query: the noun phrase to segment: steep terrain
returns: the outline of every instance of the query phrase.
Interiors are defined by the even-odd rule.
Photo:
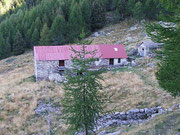
[[[5,59],[0,61],[0,131],[1,129],[0,135],[6,135],[43,134],[48,133],[48,125],[45,118],[35,112],[40,101],[47,102],[49,97],[52,97],[55,107],[60,109],[60,99],[63,95],[63,90],[60,85],[59,85],[44,81],[40,82],[35,82],[34,77],[34,73],[33,52],[28,50],[25,54],[18,56]],[[103,85],[109,87],[104,91],[107,91],[109,95],[113,95],[112,100],[113,102],[106,105],[107,110],[117,107],[115,111],[126,111],[130,109],[141,108],[146,108],[150,107],[161,106],[165,108],[169,108],[176,104],[180,103],[180,98],[175,98],[160,88],[155,77],[156,66],[147,67],[147,63],[151,62],[152,63],[157,61],[151,58],[140,58],[141,66],[132,68],[120,68],[103,74],[104,80]],[[134,23],[132,20],[128,20],[115,25],[108,26],[100,31],[105,31],[106,35],[100,35],[97,37],[90,37],[87,39],[93,39],[92,44],[108,44],[123,43],[128,53],[131,48],[135,48],[138,43],[148,39],[145,33],[143,25]],[[154,128],[162,127],[161,122],[171,121],[171,118],[175,119],[180,117],[179,111],[174,113],[166,114],[160,117],[158,117],[148,124],[136,125],[132,127],[122,127],[125,132],[117,133],[118,134],[154,134]],[[61,135],[66,134],[66,126],[62,124],[62,120],[58,116],[54,116],[53,125],[52,123],[53,130],[56,135]],[[47,93],[48,89],[47,86],[54,86],[51,94]],[[111,129],[112,132],[116,132],[120,129],[118,128]],[[166,133],[174,133],[173,128]],[[148,131],[148,133],[144,133],[143,131]],[[157,134],[161,131],[158,130]],[[165,127],[168,127],[166,123]],[[165,131],[162,131],[163,135]]]

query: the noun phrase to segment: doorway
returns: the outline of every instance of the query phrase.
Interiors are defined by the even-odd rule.
[[[109,59],[109,65],[114,65],[114,59]]]

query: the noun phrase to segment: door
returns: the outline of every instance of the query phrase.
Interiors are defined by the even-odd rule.
[[[114,65],[114,59],[109,59],[109,65]]]
[[[65,64],[64,60],[59,60],[59,66],[65,66]]]

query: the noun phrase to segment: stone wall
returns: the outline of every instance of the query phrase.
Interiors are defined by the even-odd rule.
[[[49,79],[49,75],[53,73],[59,73],[58,69],[59,65],[59,61],[58,60],[56,61],[41,61],[35,60],[35,72],[36,80],[47,80]],[[93,65],[96,66],[108,66],[109,64],[109,59],[100,59],[97,61],[95,61]],[[65,68],[71,68],[73,63],[72,62],[71,60],[65,60]],[[123,63],[127,60],[125,59],[121,59],[121,61],[122,62],[118,63],[118,59],[114,59],[114,64],[115,66],[119,65],[123,65]]]
[[[36,80],[48,80],[49,75],[52,73],[56,73],[58,72],[57,68],[58,70],[59,61],[36,61],[35,64],[35,72]]]

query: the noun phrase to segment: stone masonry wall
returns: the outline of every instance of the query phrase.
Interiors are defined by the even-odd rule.
[[[58,73],[59,62],[58,60],[56,61],[39,61],[35,60],[35,72],[36,80],[47,80],[49,79],[49,75],[53,73]],[[97,61],[92,65],[97,66],[108,66],[109,64],[109,59],[99,59],[99,61]],[[72,61],[70,60],[65,60],[65,68],[71,68],[72,66]],[[118,60],[115,60],[116,64],[117,63],[116,61]]]
[[[56,69],[58,69],[59,61],[36,61],[35,64],[36,64],[35,66],[35,70],[36,80],[44,80],[42,79],[48,80],[49,75],[52,73],[57,73],[58,70]]]

